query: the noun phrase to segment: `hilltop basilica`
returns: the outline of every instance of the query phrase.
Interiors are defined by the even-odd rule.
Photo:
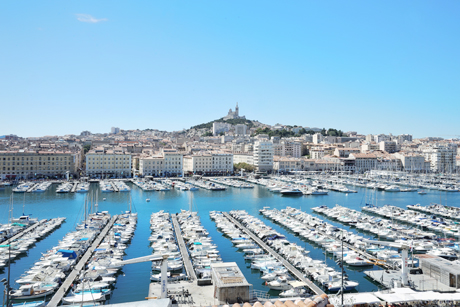
[[[233,119],[245,119],[245,116],[239,116],[239,110],[238,103],[236,103],[235,111],[233,112],[231,108],[228,113],[225,117],[223,117],[224,120]]]

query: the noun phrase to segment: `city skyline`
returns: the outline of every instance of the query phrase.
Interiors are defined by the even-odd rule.
[[[270,125],[283,124],[357,131],[364,134],[373,133],[412,134],[416,137],[437,136],[447,138],[457,137],[456,115],[460,96],[458,91],[460,60],[455,56],[460,52],[458,19],[460,3],[450,2],[440,6],[428,1],[418,1],[377,3],[357,2],[353,5],[337,2],[330,3],[298,2],[290,3],[262,2],[240,3],[210,2],[172,4],[143,2],[137,6],[127,6],[121,2],[81,2],[64,4],[47,1],[41,3],[29,2],[27,6],[15,2],[1,3],[0,16],[9,29],[3,33],[3,46],[0,55],[5,60],[0,71],[2,112],[0,134],[14,134],[26,137],[73,134],[86,130],[96,133],[108,132],[114,126],[124,129],[153,129],[176,131],[223,117],[238,101],[241,115]]]

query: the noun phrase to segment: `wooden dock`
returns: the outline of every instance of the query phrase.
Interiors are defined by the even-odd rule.
[[[18,233],[11,238],[1,243],[7,245],[16,240],[20,238],[24,235],[28,233],[39,226],[39,225],[43,224],[49,220],[46,219],[44,219],[32,225]]]
[[[263,249],[270,254],[284,265],[297,279],[305,283],[316,295],[320,295],[324,293],[318,286],[308,279],[304,277],[304,275],[291,264],[271,248],[264,242],[254,234],[226,212],[223,212],[224,216],[226,217],[239,228],[245,232],[248,235]]]
[[[195,272],[191,263],[191,261],[184,241],[182,236],[181,229],[177,220],[176,216],[173,213],[171,216],[172,223],[173,223],[176,235],[177,243],[180,249],[185,268],[189,279],[193,281],[197,279]]]
[[[79,261],[72,271],[67,277],[60,287],[53,296],[49,303],[48,302],[47,307],[57,307],[60,302],[70,288],[73,282],[77,277],[80,273],[92,255],[94,251],[99,245],[105,237],[119,216],[113,216],[98,236]]]

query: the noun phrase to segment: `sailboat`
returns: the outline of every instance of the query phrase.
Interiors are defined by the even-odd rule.
[[[25,212],[25,192],[24,195],[23,207],[23,211],[22,215],[18,218],[15,218],[11,217],[11,223],[18,223],[26,225],[34,224],[38,222],[38,218],[31,218],[30,215],[27,215],[23,212]],[[11,212],[13,212],[13,195],[15,194],[12,194],[11,197],[10,202],[11,200]]]

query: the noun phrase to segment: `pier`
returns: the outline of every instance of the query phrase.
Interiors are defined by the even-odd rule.
[[[44,219],[32,225],[15,235],[9,239],[1,243],[7,245],[16,240],[20,238],[24,235],[28,233],[34,229],[48,221],[47,219]]]
[[[119,192],[119,190],[117,186],[115,185],[113,181],[109,181],[111,184],[114,190],[114,192]]]
[[[279,261],[299,280],[305,283],[315,294],[320,295],[325,293],[311,281],[309,279],[305,278],[303,274],[271,248],[264,242],[245,227],[242,225],[226,212],[222,213],[226,217],[239,228],[245,232],[248,235],[263,249],[274,257]]]
[[[31,193],[34,189],[36,187],[40,184],[39,183],[35,183],[37,184],[33,184],[28,190],[26,190],[27,193]]]
[[[76,190],[78,185],[78,182],[75,182],[70,192],[73,193],[75,193]]]
[[[197,278],[194,270],[184,241],[182,236],[181,229],[177,220],[176,216],[174,214],[170,216],[173,224],[176,236],[178,246],[179,246],[182,257],[187,274],[190,280],[196,280]]]
[[[105,237],[119,216],[113,216],[107,224],[82,257],[72,271],[67,277],[60,287],[53,296],[49,303],[46,305],[49,307],[57,307],[60,302],[70,288],[73,282],[78,275],[84,267],[92,255],[94,251],[99,245]]]
[[[382,259],[380,259],[365,251],[361,250],[357,248],[353,245],[346,242],[341,242],[343,243],[343,247],[345,247],[357,253],[362,257],[367,260],[371,262],[375,265],[380,266],[385,269],[393,269],[393,266],[389,263]],[[316,228],[317,229],[315,230],[323,236],[329,238],[327,239],[337,240],[338,238],[328,235],[327,233]],[[278,213],[287,216],[286,214],[278,210]],[[295,220],[299,221],[296,217],[288,215],[290,216],[290,217],[295,219]],[[276,224],[283,225],[273,220]],[[271,218],[264,215],[266,218],[271,219]]]

